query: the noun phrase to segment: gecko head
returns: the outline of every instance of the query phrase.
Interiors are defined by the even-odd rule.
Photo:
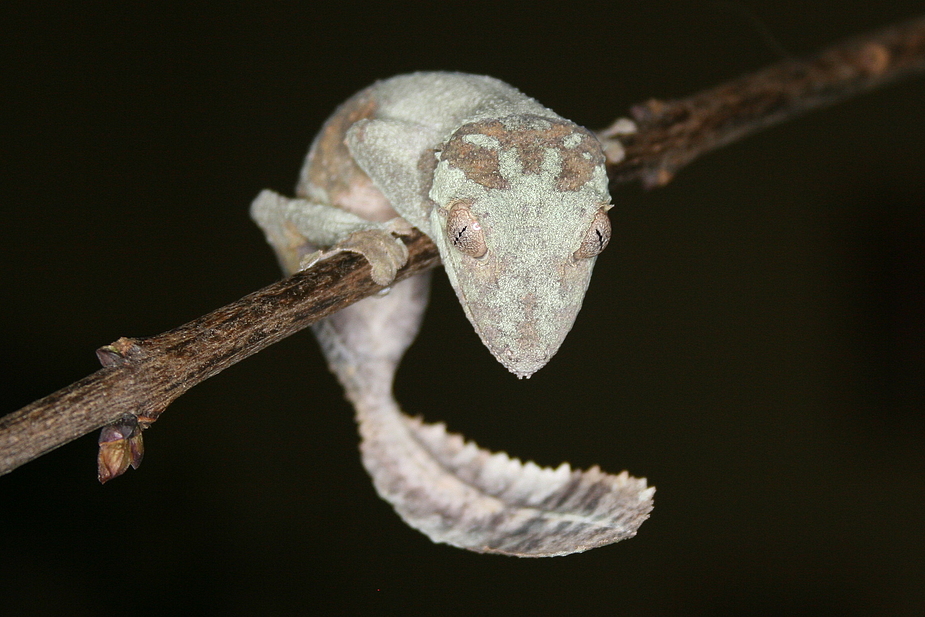
[[[430,197],[437,204],[431,213],[431,228],[450,280],[470,321],[486,346],[503,365],[519,377],[528,377],[546,364],[557,351],[579,312],[597,254],[605,248],[610,238],[609,201],[603,155],[598,141],[586,130],[561,118],[518,115],[467,123],[455,131],[440,150]]]

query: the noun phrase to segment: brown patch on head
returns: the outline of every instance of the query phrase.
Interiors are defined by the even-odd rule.
[[[421,155],[418,160],[417,167],[418,178],[422,180],[421,186],[429,187],[432,184],[433,176],[438,164],[437,155],[433,149],[426,149]]]
[[[345,140],[348,130],[359,120],[376,117],[377,105],[372,93],[372,87],[358,93],[343,103],[325,123],[313,144],[296,190],[297,197],[323,201],[343,208],[361,216],[378,220],[387,220],[397,215],[389,206],[386,199],[363,170],[356,164],[347,147]]]
[[[605,163],[605,158],[600,144],[596,138],[586,129],[576,126],[572,134],[576,136],[571,139],[575,142],[574,147],[566,148],[562,151],[561,170],[556,182],[557,189],[561,191],[577,191],[594,176],[594,170]]]
[[[444,145],[440,154],[440,161],[448,161],[451,166],[462,170],[468,179],[472,180],[481,185],[493,189],[503,189],[508,187],[507,181],[500,174],[499,154],[496,149],[481,147],[464,139],[467,136],[476,134],[487,135],[496,131],[495,126],[501,126],[499,121],[484,121],[462,125]]]
[[[457,130],[444,145],[439,159],[463,171],[468,179],[488,188],[501,189],[508,187],[508,182],[501,173],[499,160],[500,152],[515,149],[524,174],[540,174],[548,150],[554,150],[559,153],[560,171],[556,179],[556,189],[562,191],[576,191],[592,178],[595,168],[603,164],[605,159],[599,142],[588,130],[566,120],[554,120],[527,114],[507,117],[500,120],[485,120],[464,125]],[[481,146],[466,137],[471,135],[480,135],[498,140],[499,148]]]

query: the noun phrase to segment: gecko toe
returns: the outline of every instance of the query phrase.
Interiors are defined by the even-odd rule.
[[[398,270],[407,263],[408,255],[408,250],[402,241],[394,237],[388,231],[377,229],[370,229],[356,232],[337,245],[336,249],[356,252],[365,256],[372,266],[371,276],[378,285],[388,285],[393,281]]]

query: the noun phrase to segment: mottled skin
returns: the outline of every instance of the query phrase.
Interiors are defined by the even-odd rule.
[[[455,73],[416,73],[376,83],[345,102],[325,124],[309,153],[293,200],[264,190],[251,209],[288,274],[340,249],[361,252],[372,262],[375,281],[387,285],[406,258],[405,246],[391,235],[412,224],[436,242],[450,280],[479,336],[499,361],[520,377],[528,377],[546,363],[558,349],[579,311],[595,259],[610,238],[609,199],[602,149],[592,134],[496,79]],[[337,375],[358,412],[364,461],[379,491],[408,523],[439,541],[479,551],[536,556],[567,554],[629,537],[649,514],[652,493],[643,480],[561,467],[553,471],[485,452],[436,426],[425,425],[401,414],[391,394],[392,379],[403,352],[416,335],[427,299],[428,274],[396,283],[387,295],[359,302],[314,327],[332,371]]]

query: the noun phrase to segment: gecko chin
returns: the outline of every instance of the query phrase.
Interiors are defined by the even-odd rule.
[[[552,355],[546,355],[540,358],[533,359],[525,358],[512,359],[504,354],[499,354],[492,351],[493,355],[512,373],[516,375],[519,379],[528,379],[548,362]]]
[[[565,279],[553,285],[540,283],[550,277],[511,277],[507,284],[481,289],[477,301],[464,303],[465,312],[482,342],[500,363],[519,378],[528,378],[547,364],[558,351],[571,328],[581,307],[581,299],[586,286],[586,280]]]
[[[514,340],[510,344],[499,346],[484,335],[482,331],[475,329],[483,342],[492,354],[503,366],[520,379],[529,378],[547,364],[557,352],[565,337],[564,333],[547,346],[538,341],[522,340]]]

